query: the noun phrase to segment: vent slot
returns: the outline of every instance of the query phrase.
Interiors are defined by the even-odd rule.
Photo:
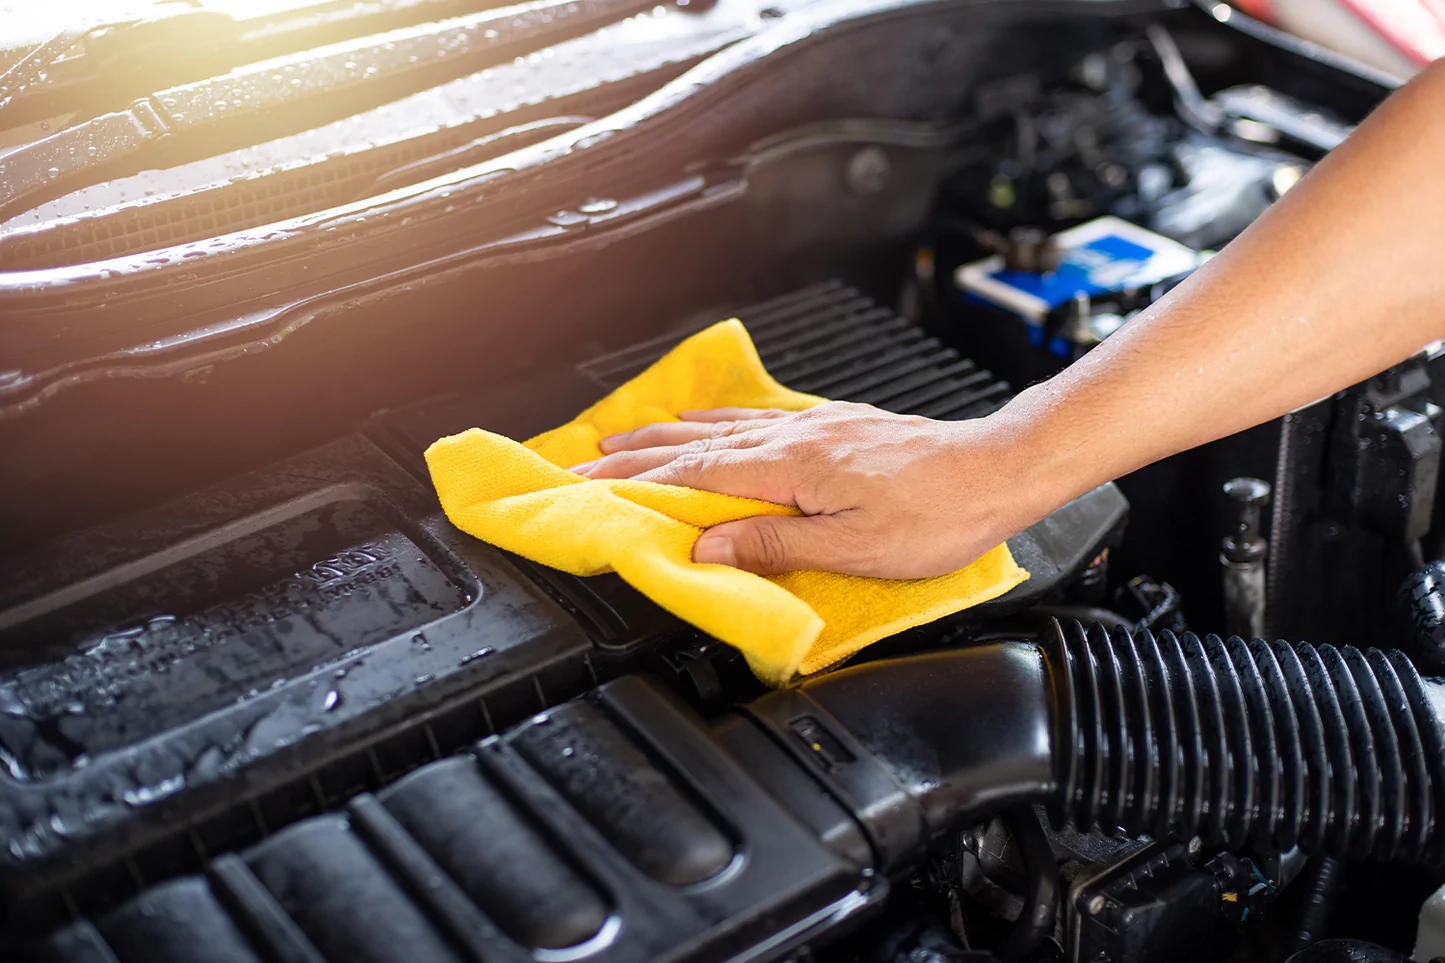
[[[836,279],[740,310],[738,317],[746,325],[765,366],[780,382],[796,390],[837,400],[865,402],[902,413],[952,420],[978,417],[1000,408],[1009,396],[1009,386],[891,310],[860,294]],[[679,342],[704,326],[695,325],[620,350],[580,366],[582,373],[609,391],[639,374]]]

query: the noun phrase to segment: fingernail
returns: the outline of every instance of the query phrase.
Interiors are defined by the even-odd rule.
[[[695,545],[693,556],[695,562],[701,564],[719,564],[733,567],[737,567],[737,559],[732,540],[726,536],[719,535],[710,537],[704,535]]]
[[[596,464],[596,460],[594,460],[573,466],[567,470],[571,472],[579,474],[585,474]]]
[[[609,454],[621,446],[623,442],[631,433],[629,432],[623,432],[617,434],[605,437],[600,440],[599,445],[600,450],[605,454]]]

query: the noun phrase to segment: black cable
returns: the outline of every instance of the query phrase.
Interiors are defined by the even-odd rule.
[[[1029,806],[1016,806],[1001,813],[1002,820],[1019,849],[1025,871],[1026,883],[1023,908],[1009,933],[993,952],[999,959],[1008,963],[1025,959],[1053,934],[1060,900],[1061,884],[1056,860],[1043,828],[1033,808]]]
[[[1306,884],[1302,888],[1302,901],[1295,924],[1284,949],[1284,955],[1288,956],[1326,937],[1330,919],[1344,883],[1345,866],[1343,862],[1331,856],[1322,856],[1310,862]]]
[[[1288,959],[1287,963],[1411,963],[1410,959],[1397,952],[1375,944],[1353,940],[1328,940],[1311,945]]]

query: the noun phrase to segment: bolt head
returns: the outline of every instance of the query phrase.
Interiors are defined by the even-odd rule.
[[[1241,504],[1261,504],[1267,500],[1271,491],[1270,485],[1261,479],[1248,477],[1240,477],[1229,480],[1223,487],[1226,496]]]
[[[846,176],[849,187],[858,195],[868,195],[878,193],[886,187],[891,175],[891,163],[886,152],[878,146],[870,145],[859,150],[848,160]]]

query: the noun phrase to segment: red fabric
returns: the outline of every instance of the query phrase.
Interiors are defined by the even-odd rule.
[[[1272,0],[1234,0],[1235,5],[1247,14],[1259,20],[1269,23],[1275,22],[1276,16]]]
[[[1341,0],[1342,5],[1352,12],[1383,38],[1412,61],[1424,65],[1445,55],[1445,8],[1445,4],[1438,0]]]

